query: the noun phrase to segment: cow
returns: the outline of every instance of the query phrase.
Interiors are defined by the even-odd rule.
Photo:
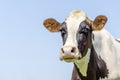
[[[103,28],[105,25],[107,21],[107,17],[103,15],[101,15],[97,16],[94,20],[90,20],[87,16],[85,12],[81,10],[73,10],[66,19],[62,23],[53,18],[48,18],[44,20],[43,25],[51,32],[60,32],[62,37],[63,45],[60,50],[60,60],[64,60],[66,62],[73,62],[74,66],[72,75],[71,80],[101,80],[99,79],[106,80],[111,80],[116,79],[120,77],[120,45],[119,41],[115,40],[113,36],[105,29]]]

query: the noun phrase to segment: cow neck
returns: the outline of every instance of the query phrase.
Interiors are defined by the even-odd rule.
[[[81,79],[82,77],[83,79],[81,80],[85,80],[86,75],[87,77],[88,64],[90,60],[91,49],[89,48],[88,48],[86,56],[85,56],[81,59],[74,62],[75,67]]]
[[[82,72],[81,73],[81,69],[75,62],[74,65],[81,80],[99,80],[100,76],[102,78],[108,77],[108,70],[105,63],[104,63],[102,59],[99,59],[94,49],[93,44],[90,51],[90,53],[89,58],[90,56],[89,61],[87,64],[87,67],[85,71],[86,71],[85,74]],[[85,58],[87,56],[86,54]],[[104,69],[105,70],[102,69],[103,67]],[[102,63],[101,65],[99,64]],[[83,66],[82,64],[81,66]],[[97,67],[97,70],[96,69]],[[97,75],[96,73],[97,72]]]

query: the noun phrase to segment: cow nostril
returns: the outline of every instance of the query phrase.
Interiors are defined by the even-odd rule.
[[[73,53],[75,53],[76,49],[74,46],[71,51]]]
[[[70,47],[72,46],[68,47],[70,46],[66,46],[62,48],[61,47],[61,52],[62,54],[66,54],[67,56],[67,54],[76,53],[76,47]]]

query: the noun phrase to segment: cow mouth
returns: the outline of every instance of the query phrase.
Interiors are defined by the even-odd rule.
[[[70,62],[74,62],[74,60],[79,59],[75,57],[77,56],[63,56],[61,57],[60,58],[61,61]]]
[[[64,58],[63,60],[66,62],[73,62],[75,58]]]
[[[73,56],[62,56],[61,55],[60,60],[63,60],[67,62],[70,62],[74,59],[76,58]]]
[[[66,59],[74,59],[74,57],[65,57],[67,58],[63,58]]]
[[[72,60],[76,58],[74,58],[64,58],[64,60]]]

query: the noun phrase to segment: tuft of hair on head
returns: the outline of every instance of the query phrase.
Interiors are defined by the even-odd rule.
[[[80,10],[74,10],[69,14],[72,16],[77,16],[75,17],[80,16],[86,17],[86,13],[84,11]]]

